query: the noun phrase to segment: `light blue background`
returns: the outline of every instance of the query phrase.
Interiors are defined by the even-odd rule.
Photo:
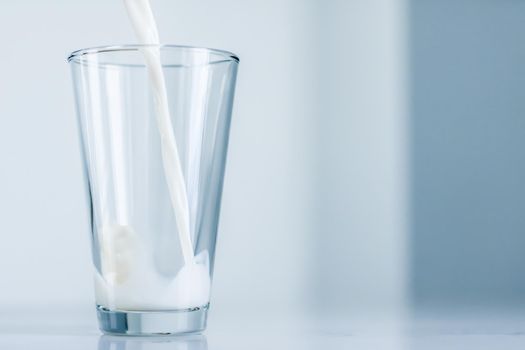
[[[213,316],[221,319],[246,314],[275,316],[275,310],[291,317],[334,315],[348,317],[434,305],[458,307],[517,305],[525,300],[525,216],[521,213],[525,206],[524,111],[525,5],[522,1],[382,0],[318,0],[220,1],[152,0],[163,42],[224,48],[239,54],[241,61],[231,135],[213,291]],[[81,168],[71,84],[66,58],[70,51],[83,47],[134,42],[133,34],[120,1],[94,0],[88,2],[20,0],[0,3],[0,230],[0,271],[2,275],[0,308],[92,310],[93,298],[87,222],[81,183]]]
[[[525,40],[525,3],[520,1],[470,1],[419,1],[413,0],[410,8],[411,126],[411,244],[412,290],[418,304],[453,302],[462,305],[521,303],[525,300],[525,141]]]

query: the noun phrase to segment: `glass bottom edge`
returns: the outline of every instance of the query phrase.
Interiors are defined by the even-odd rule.
[[[194,334],[203,332],[206,328],[208,305],[202,307],[185,310],[169,311],[133,311],[111,310],[97,304],[97,315],[100,330],[105,334],[116,335],[139,336],[178,335]]]

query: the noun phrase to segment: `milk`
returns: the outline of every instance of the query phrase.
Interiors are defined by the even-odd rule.
[[[154,252],[146,249],[147,245],[135,231],[130,226],[118,225],[106,225],[99,234],[100,239],[101,265],[102,275],[96,272],[95,279],[95,294],[97,303],[114,310],[143,311],[186,309],[207,305],[209,298],[210,285],[209,270],[209,256],[206,249],[193,258],[192,262],[183,266],[174,278],[163,277],[157,270],[154,264],[153,256]]]
[[[166,277],[157,270],[154,263],[154,253],[141,237],[156,232],[135,232],[134,228],[125,224],[104,224],[99,230],[99,240],[101,267],[101,275],[97,272],[95,276],[95,288],[97,304],[113,309],[136,311],[146,311],[184,309],[205,306],[209,301],[210,286],[209,265],[209,255],[206,250],[195,256],[191,239],[189,208],[184,178],[170,115],[164,77],[160,57],[160,51],[157,47],[141,48],[148,74],[154,102],[157,126],[160,137],[163,168],[168,187],[171,203],[175,216],[184,264],[175,277]],[[148,0],[124,0],[125,5],[136,35],[140,44],[159,44],[159,38],[156,24]]]
[[[193,247],[191,242],[189,212],[188,202],[185,184],[169,111],[165,80],[160,59],[160,51],[156,48],[144,48],[142,50],[150,82],[150,86],[153,93],[157,124],[161,141],[161,149],[164,171],[177,224],[183,256],[186,263],[191,263],[193,256]],[[148,0],[124,0],[127,11],[140,44],[156,44],[160,43],[156,24]]]

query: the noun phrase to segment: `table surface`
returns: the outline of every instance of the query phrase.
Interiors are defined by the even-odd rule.
[[[27,314],[7,313],[0,315],[0,349],[22,349],[49,350],[54,349],[127,350],[183,350],[288,349],[423,349],[427,350],[440,349],[474,349],[478,350],[489,349],[513,350],[525,348],[525,318],[519,314],[499,313],[463,316],[457,315],[431,315],[385,320],[373,319],[365,321],[358,317],[353,320],[343,319],[336,321],[285,321],[268,319],[264,321],[252,322],[243,322],[211,320],[207,331],[202,335],[175,337],[127,337],[103,335],[97,330],[94,315],[78,317],[65,314],[40,312],[32,315]]]

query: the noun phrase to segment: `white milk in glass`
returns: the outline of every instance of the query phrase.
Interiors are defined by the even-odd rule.
[[[204,306],[209,302],[210,287],[209,256],[206,250],[195,256],[190,231],[190,222],[187,193],[175,137],[170,117],[165,81],[158,47],[146,47],[141,49],[149,78],[151,90],[153,94],[157,128],[160,136],[163,168],[176,221],[184,264],[174,278],[167,278],[158,271],[154,263],[154,252],[140,239],[143,234],[155,234],[155,232],[138,233],[129,225],[105,224],[99,231],[102,276],[96,273],[95,284],[97,304],[113,309],[142,311],[151,310],[185,309]],[[159,44],[159,38],[156,24],[148,0],[123,0],[136,35],[140,44]]]

